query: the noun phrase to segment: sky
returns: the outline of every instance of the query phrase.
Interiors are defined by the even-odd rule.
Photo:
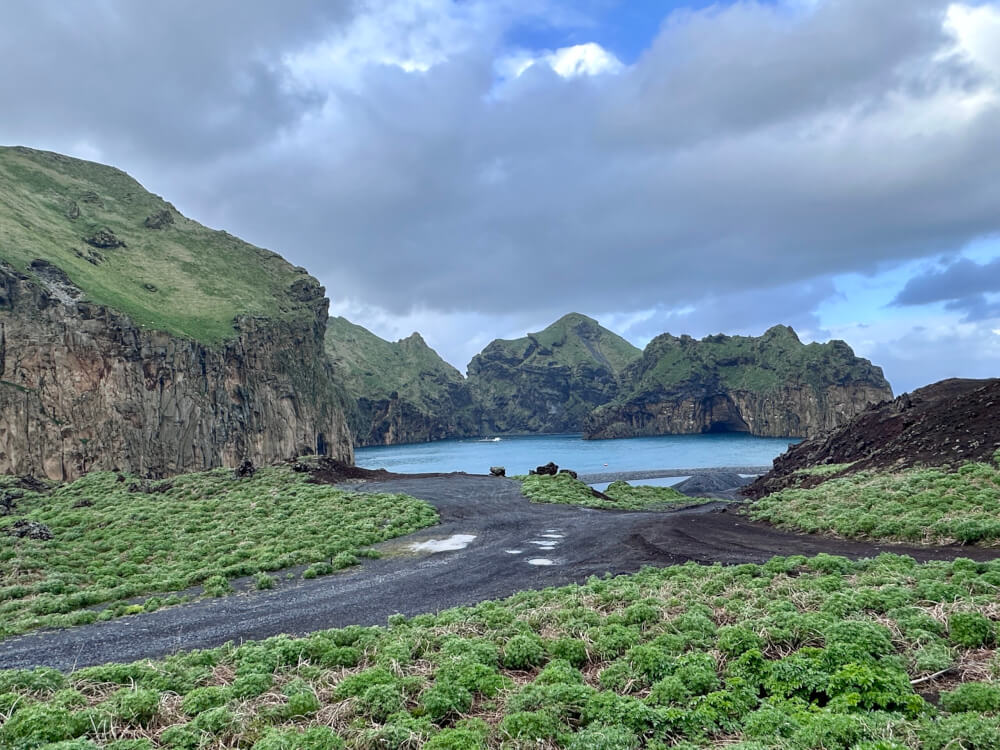
[[[792,325],[805,342],[839,338],[883,368],[897,394],[946,377],[1000,377],[1000,3],[927,0],[782,0],[705,3],[661,0],[289,0],[285,2],[128,0],[7,0],[1,32],[0,143],[47,149],[116,165],[199,221],[276,251],[321,279],[332,310],[390,340],[417,332],[460,371],[487,342],[539,330],[570,310],[588,314],[641,347],[659,333],[757,335],[776,323]]]

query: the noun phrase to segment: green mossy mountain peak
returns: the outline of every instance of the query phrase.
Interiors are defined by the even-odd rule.
[[[577,313],[569,313],[539,332],[511,340],[496,339],[471,360],[468,368],[469,386],[478,409],[480,434],[556,433],[581,431],[585,418],[593,409],[614,399],[621,386],[621,374],[629,364],[641,357],[641,351],[591,318]]]
[[[358,445],[372,445],[426,441],[475,432],[471,414],[471,403],[464,377],[458,370],[443,360],[416,332],[396,342],[384,340],[365,328],[342,317],[329,318],[326,332],[325,347],[338,379],[351,397],[354,407],[348,409],[348,420]]]
[[[585,432],[588,437],[609,438],[722,431],[735,431],[767,436],[788,437],[811,436],[843,423],[870,405],[892,397],[892,391],[881,370],[866,359],[859,358],[843,340],[803,344],[791,327],[777,324],[758,337],[717,334],[698,339],[666,333],[652,339],[640,357],[622,372],[624,386],[616,399],[588,416]]]
[[[139,325],[215,346],[234,336],[234,321],[241,315],[282,321],[313,316],[324,292],[315,279],[271,251],[256,247],[223,231],[212,230],[182,216],[173,205],[144,189],[136,180],[117,168],[49,152],[19,147],[0,147],[0,257],[20,272],[37,275],[37,259],[57,267],[82,293],[83,299],[124,313]]]

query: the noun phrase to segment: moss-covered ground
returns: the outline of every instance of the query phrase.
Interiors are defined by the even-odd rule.
[[[0,518],[0,638],[37,628],[74,625],[152,609],[178,601],[171,594],[200,584],[207,594],[221,595],[231,591],[230,579],[307,564],[306,578],[354,564],[368,546],[437,523],[438,513],[427,503],[404,495],[356,493],[308,481],[308,475],[285,467],[260,468],[252,478],[237,479],[230,470],[221,469],[152,482],[109,472],[90,474],[74,482],[53,487],[48,493],[14,488],[16,480],[4,477],[0,491],[16,496],[13,514]],[[7,534],[17,521],[41,522],[52,531],[53,539],[18,538]],[[256,587],[265,589],[270,583],[260,576]]]
[[[670,487],[642,486],[633,486],[624,481],[612,482],[603,493],[611,500],[597,496],[588,485],[566,473],[554,475],[531,475],[517,477],[522,483],[522,491],[532,502],[567,504],[600,509],[642,511],[674,509],[681,506],[703,503],[710,500],[689,497]]]
[[[1000,746],[1000,664],[996,655],[1000,562],[918,563],[893,554],[858,562],[822,555],[812,558],[775,558],[763,565],[704,566],[691,563],[555,589],[520,593],[506,600],[410,618],[394,616],[385,628],[354,627],[178,654],[161,661],[91,667],[65,675],[46,669],[0,672],[0,747],[24,749],[254,748],[258,750],[357,748],[566,748],[570,750],[719,747],[855,750],[993,750]]]
[[[917,468],[894,472],[859,472],[829,479],[816,487],[785,489],[758,500],[748,509],[751,518],[767,521],[781,527],[812,533],[832,533],[843,537],[939,544],[957,543],[996,546],[1000,543],[1000,470],[995,463],[969,463],[954,471],[938,468]],[[830,469],[834,472],[845,469],[846,465],[839,465]]]

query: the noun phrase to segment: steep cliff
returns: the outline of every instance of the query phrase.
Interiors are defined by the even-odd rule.
[[[477,426],[469,390],[461,373],[442,359],[417,333],[396,342],[390,342],[341,317],[329,319],[324,343],[339,378],[351,398],[348,419],[357,445],[366,446],[429,441],[476,434]]]
[[[514,340],[495,340],[471,360],[468,369],[468,381],[474,402],[480,411],[480,434],[579,432],[591,410],[614,399],[619,393],[621,374],[626,365],[640,357],[640,350],[588,317],[571,312],[542,331]]]
[[[316,281],[275,254],[192,222],[118,169],[48,153],[19,148],[0,148],[0,472],[29,473],[67,480],[93,469],[116,469],[155,476],[236,463],[244,458],[266,462],[315,451],[349,461],[353,450],[338,391],[323,349],[328,303]]]
[[[623,391],[615,401],[596,410],[586,419],[585,434],[587,438],[614,438],[647,435],[700,433],[716,431],[746,432],[761,436],[811,436],[844,423],[870,405],[892,397],[892,392],[880,369],[860,358],[842,341],[803,345],[790,327],[775,326],[760,337],[715,335],[698,340],[664,334],[652,340],[639,359],[623,371]]]

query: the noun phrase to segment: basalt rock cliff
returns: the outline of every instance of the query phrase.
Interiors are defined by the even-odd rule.
[[[812,436],[843,424],[871,405],[893,397],[880,368],[859,357],[842,341],[803,345],[790,327],[776,325],[760,337],[714,335],[698,340],[664,334],[653,339],[638,360],[627,367],[621,376],[624,386],[620,395],[612,402],[595,410],[586,420],[584,430],[587,438],[616,438],[638,436],[716,432],[744,432],[760,436]]]
[[[154,477],[218,466],[234,466],[246,457],[260,464],[304,453],[319,453],[350,462],[353,448],[342,407],[343,398],[322,348],[329,304],[319,283],[275,254],[192,222],[119,170],[50,153],[3,147],[0,151],[0,472],[70,479],[94,469],[115,469]]]
[[[479,435],[580,432],[587,416],[593,409],[614,399],[620,393],[622,372],[629,363],[639,358],[640,350],[586,316],[571,312],[542,331],[514,340],[495,340],[471,360],[468,369],[468,383],[479,416]]]
[[[461,373],[442,359],[417,333],[396,342],[387,341],[339,316],[329,320],[325,340],[326,350],[350,398],[348,420],[357,445],[367,446],[431,441],[446,438],[476,435],[477,426],[469,389]]]

